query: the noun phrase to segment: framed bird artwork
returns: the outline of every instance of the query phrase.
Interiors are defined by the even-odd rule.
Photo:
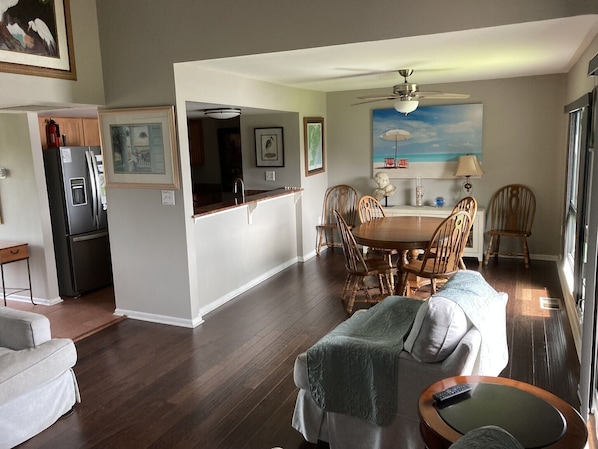
[[[271,128],[255,128],[256,167],[284,167],[284,148],[283,127],[273,127]]]
[[[0,71],[5,72],[29,75],[75,80],[76,76],[70,17],[70,7],[69,0],[0,0]]]

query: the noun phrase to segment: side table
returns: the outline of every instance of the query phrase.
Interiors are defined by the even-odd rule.
[[[0,241],[0,271],[1,275],[4,304],[6,307],[6,298],[11,295],[25,291],[29,291],[30,295],[30,301],[34,304],[31,285],[31,280],[28,245],[27,243],[19,243]],[[27,265],[28,278],[29,288],[9,288],[9,290],[15,290],[6,295],[6,287],[4,273],[4,265],[19,261],[26,261]]]
[[[473,428],[489,425],[497,425],[508,431],[525,447],[556,449],[583,449],[588,435],[586,425],[578,412],[566,402],[549,392],[529,384],[502,377],[476,376],[455,376],[434,383],[421,394],[419,401],[420,430],[427,449],[445,449]],[[437,407],[431,395],[454,385],[468,383],[473,387],[472,392],[461,400],[456,400],[445,406]]]

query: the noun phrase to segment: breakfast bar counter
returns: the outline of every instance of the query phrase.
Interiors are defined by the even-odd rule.
[[[232,209],[270,199],[286,195],[297,193],[303,190],[302,188],[294,187],[285,187],[280,189],[255,191],[248,190],[244,198],[239,194],[234,198],[230,200],[202,206],[194,207],[194,218],[201,216],[217,213],[225,210]]]

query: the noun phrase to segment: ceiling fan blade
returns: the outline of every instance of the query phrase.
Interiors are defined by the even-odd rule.
[[[375,98],[360,102],[351,104],[351,106],[359,105],[364,104],[370,103],[387,100],[395,100],[399,97],[390,96],[388,97],[375,97]]]
[[[364,96],[360,96],[356,97],[359,99],[368,100],[394,100],[399,98],[400,96],[398,95],[390,94],[388,95],[380,95]]]
[[[471,96],[468,94],[449,93],[430,91],[417,91],[411,95],[423,99],[461,99],[468,98]]]

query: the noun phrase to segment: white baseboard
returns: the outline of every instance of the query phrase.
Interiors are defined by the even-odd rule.
[[[33,297],[33,301],[34,305],[39,305],[50,306],[64,302],[62,298],[58,297],[50,299],[46,298],[41,298]],[[19,295],[12,295],[6,298],[6,302],[11,301],[27,303],[32,303],[29,295],[25,296]]]
[[[292,265],[298,262],[298,258],[294,258],[274,268],[216,300],[201,308],[197,317],[193,319],[187,319],[148,313],[118,308],[115,310],[114,314],[119,316],[126,315],[127,318],[156,323],[176,326],[190,328],[195,328],[204,322],[203,316],[223,305],[237,296]]]
[[[253,279],[245,284],[230,292],[200,309],[200,315],[202,317],[218,308],[234,298],[283,270],[293,265],[298,262],[298,258],[295,257],[282,264],[281,264],[258,277]]]
[[[187,319],[142,312],[116,308],[114,314],[114,315],[125,316],[129,319],[134,319],[143,321],[188,328],[194,328],[204,322],[201,318],[191,320]]]

